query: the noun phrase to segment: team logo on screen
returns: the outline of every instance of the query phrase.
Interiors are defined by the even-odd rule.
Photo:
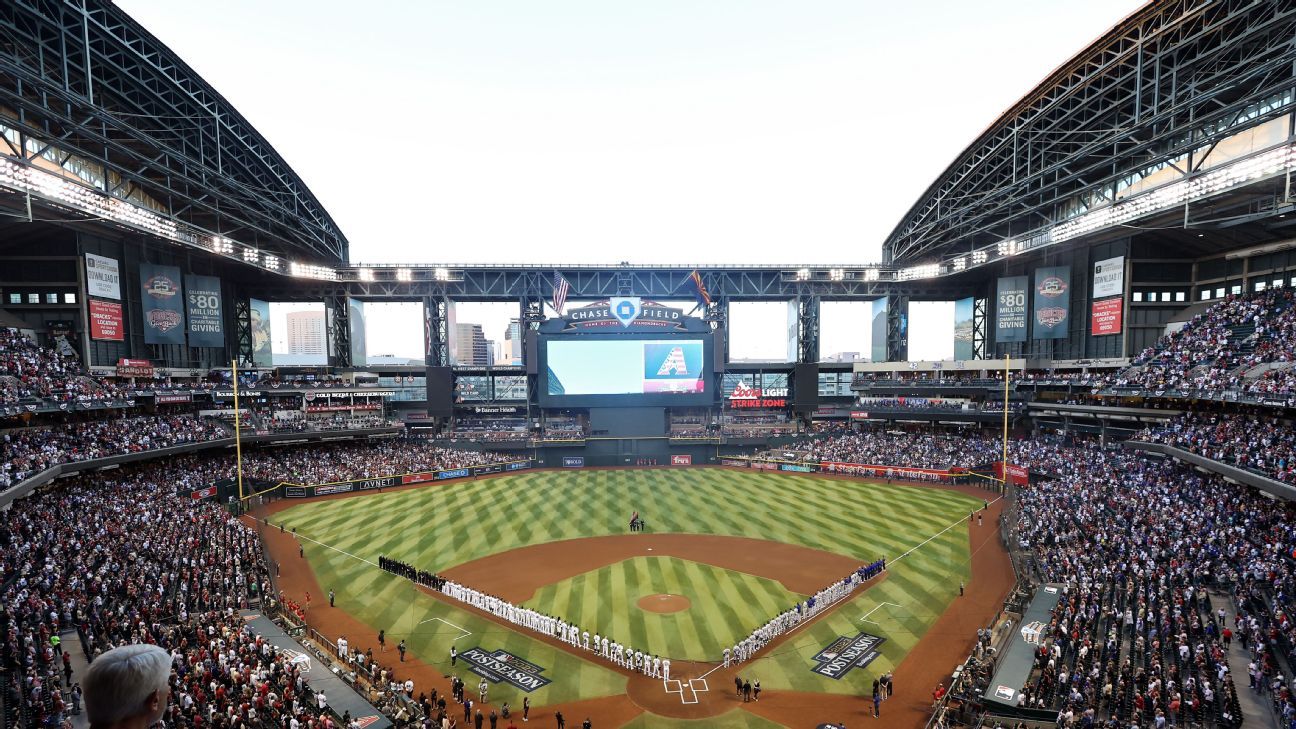
[[[688,367],[682,347],[676,346],[670,352],[660,366],[657,373],[658,376],[684,376],[689,374]]]
[[[642,309],[641,299],[637,297],[610,297],[609,302],[609,309],[612,316],[620,322],[624,328],[629,328],[638,317]]]

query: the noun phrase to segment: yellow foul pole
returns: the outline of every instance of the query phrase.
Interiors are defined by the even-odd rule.
[[[1003,479],[1003,483],[1005,487],[1008,479],[1008,454],[1009,386],[1011,355],[1006,353],[1005,357],[1003,419],[1003,470],[1001,475]]]
[[[240,502],[242,502],[244,493],[241,463],[241,445],[239,399],[239,385],[237,365],[237,360],[231,362],[232,368],[234,414],[236,457],[237,488]]]

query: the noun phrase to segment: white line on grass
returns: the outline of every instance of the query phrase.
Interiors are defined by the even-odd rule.
[[[895,603],[885,602],[881,602],[863,616],[861,617],[861,621],[869,622],[875,624],[880,624],[875,621],[866,620],[867,618],[879,609],[886,605],[891,605],[900,608],[904,607]]]
[[[888,561],[888,570],[891,565],[909,555],[946,532],[964,522],[965,521],[961,518],[948,526],[899,556]],[[1002,496],[988,503],[993,504],[1002,499]]]
[[[471,631],[468,631],[462,627],[445,620],[438,617],[432,617],[419,623],[419,625],[433,621],[438,621],[443,623],[460,631],[461,631],[462,635],[455,639],[456,641],[472,634]]]
[[[328,544],[319,541],[301,534],[293,534],[297,538],[307,540],[316,544],[335,551],[357,560],[378,568],[378,564]]]

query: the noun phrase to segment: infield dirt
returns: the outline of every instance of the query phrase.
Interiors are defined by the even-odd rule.
[[[447,570],[447,575],[517,602],[530,597],[538,587],[640,554],[680,557],[778,580],[794,592],[811,593],[858,566],[857,560],[803,547],[743,538],[676,534],[640,534],[564,541],[511,550]],[[587,716],[601,729],[620,727],[645,711],[677,718],[711,718],[738,708],[793,728],[828,721],[858,723],[872,717],[870,697],[765,690],[759,702],[744,702],[727,689],[740,669],[717,669],[715,664],[676,662],[671,677],[685,680],[705,674],[709,689],[697,704],[683,704],[679,695],[664,692],[662,681],[622,670],[627,677],[627,695],[532,708],[532,719],[550,719],[557,709],[575,726]],[[997,527],[1002,501],[989,506],[984,526],[970,525],[971,576],[964,595],[945,611],[895,671],[895,695],[881,707],[887,726],[920,727],[928,719],[932,689],[945,680],[972,648],[977,628],[987,625],[997,613],[1014,579]],[[377,630],[342,610],[328,608],[315,575],[298,555],[298,544],[292,534],[266,527],[261,530],[272,560],[286,567],[277,578],[279,590],[300,603],[308,591],[316,600],[305,616],[309,625],[327,636],[347,635],[353,648],[373,648],[380,664],[396,668],[397,676],[414,679],[416,691],[449,691],[450,680],[440,661],[411,654],[400,664],[394,651],[377,654]],[[427,589],[427,595],[500,624],[508,623]],[[268,516],[302,502],[279,501],[261,509],[259,516]],[[916,486],[954,490],[980,498],[990,493],[973,487],[938,487],[920,483]],[[527,633],[531,637],[580,656],[584,653],[558,641]],[[816,553],[815,573],[808,576],[804,552]],[[771,648],[791,637],[786,635],[774,641]],[[770,557],[791,549],[786,558]],[[832,613],[837,606],[814,618]]]

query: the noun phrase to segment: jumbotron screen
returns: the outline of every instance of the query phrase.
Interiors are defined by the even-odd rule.
[[[708,383],[710,371],[707,367],[710,343],[706,336],[680,337],[592,337],[574,336],[542,338],[540,344],[545,381],[541,383],[541,391],[547,404],[580,406],[642,404],[690,404],[709,400]]]

